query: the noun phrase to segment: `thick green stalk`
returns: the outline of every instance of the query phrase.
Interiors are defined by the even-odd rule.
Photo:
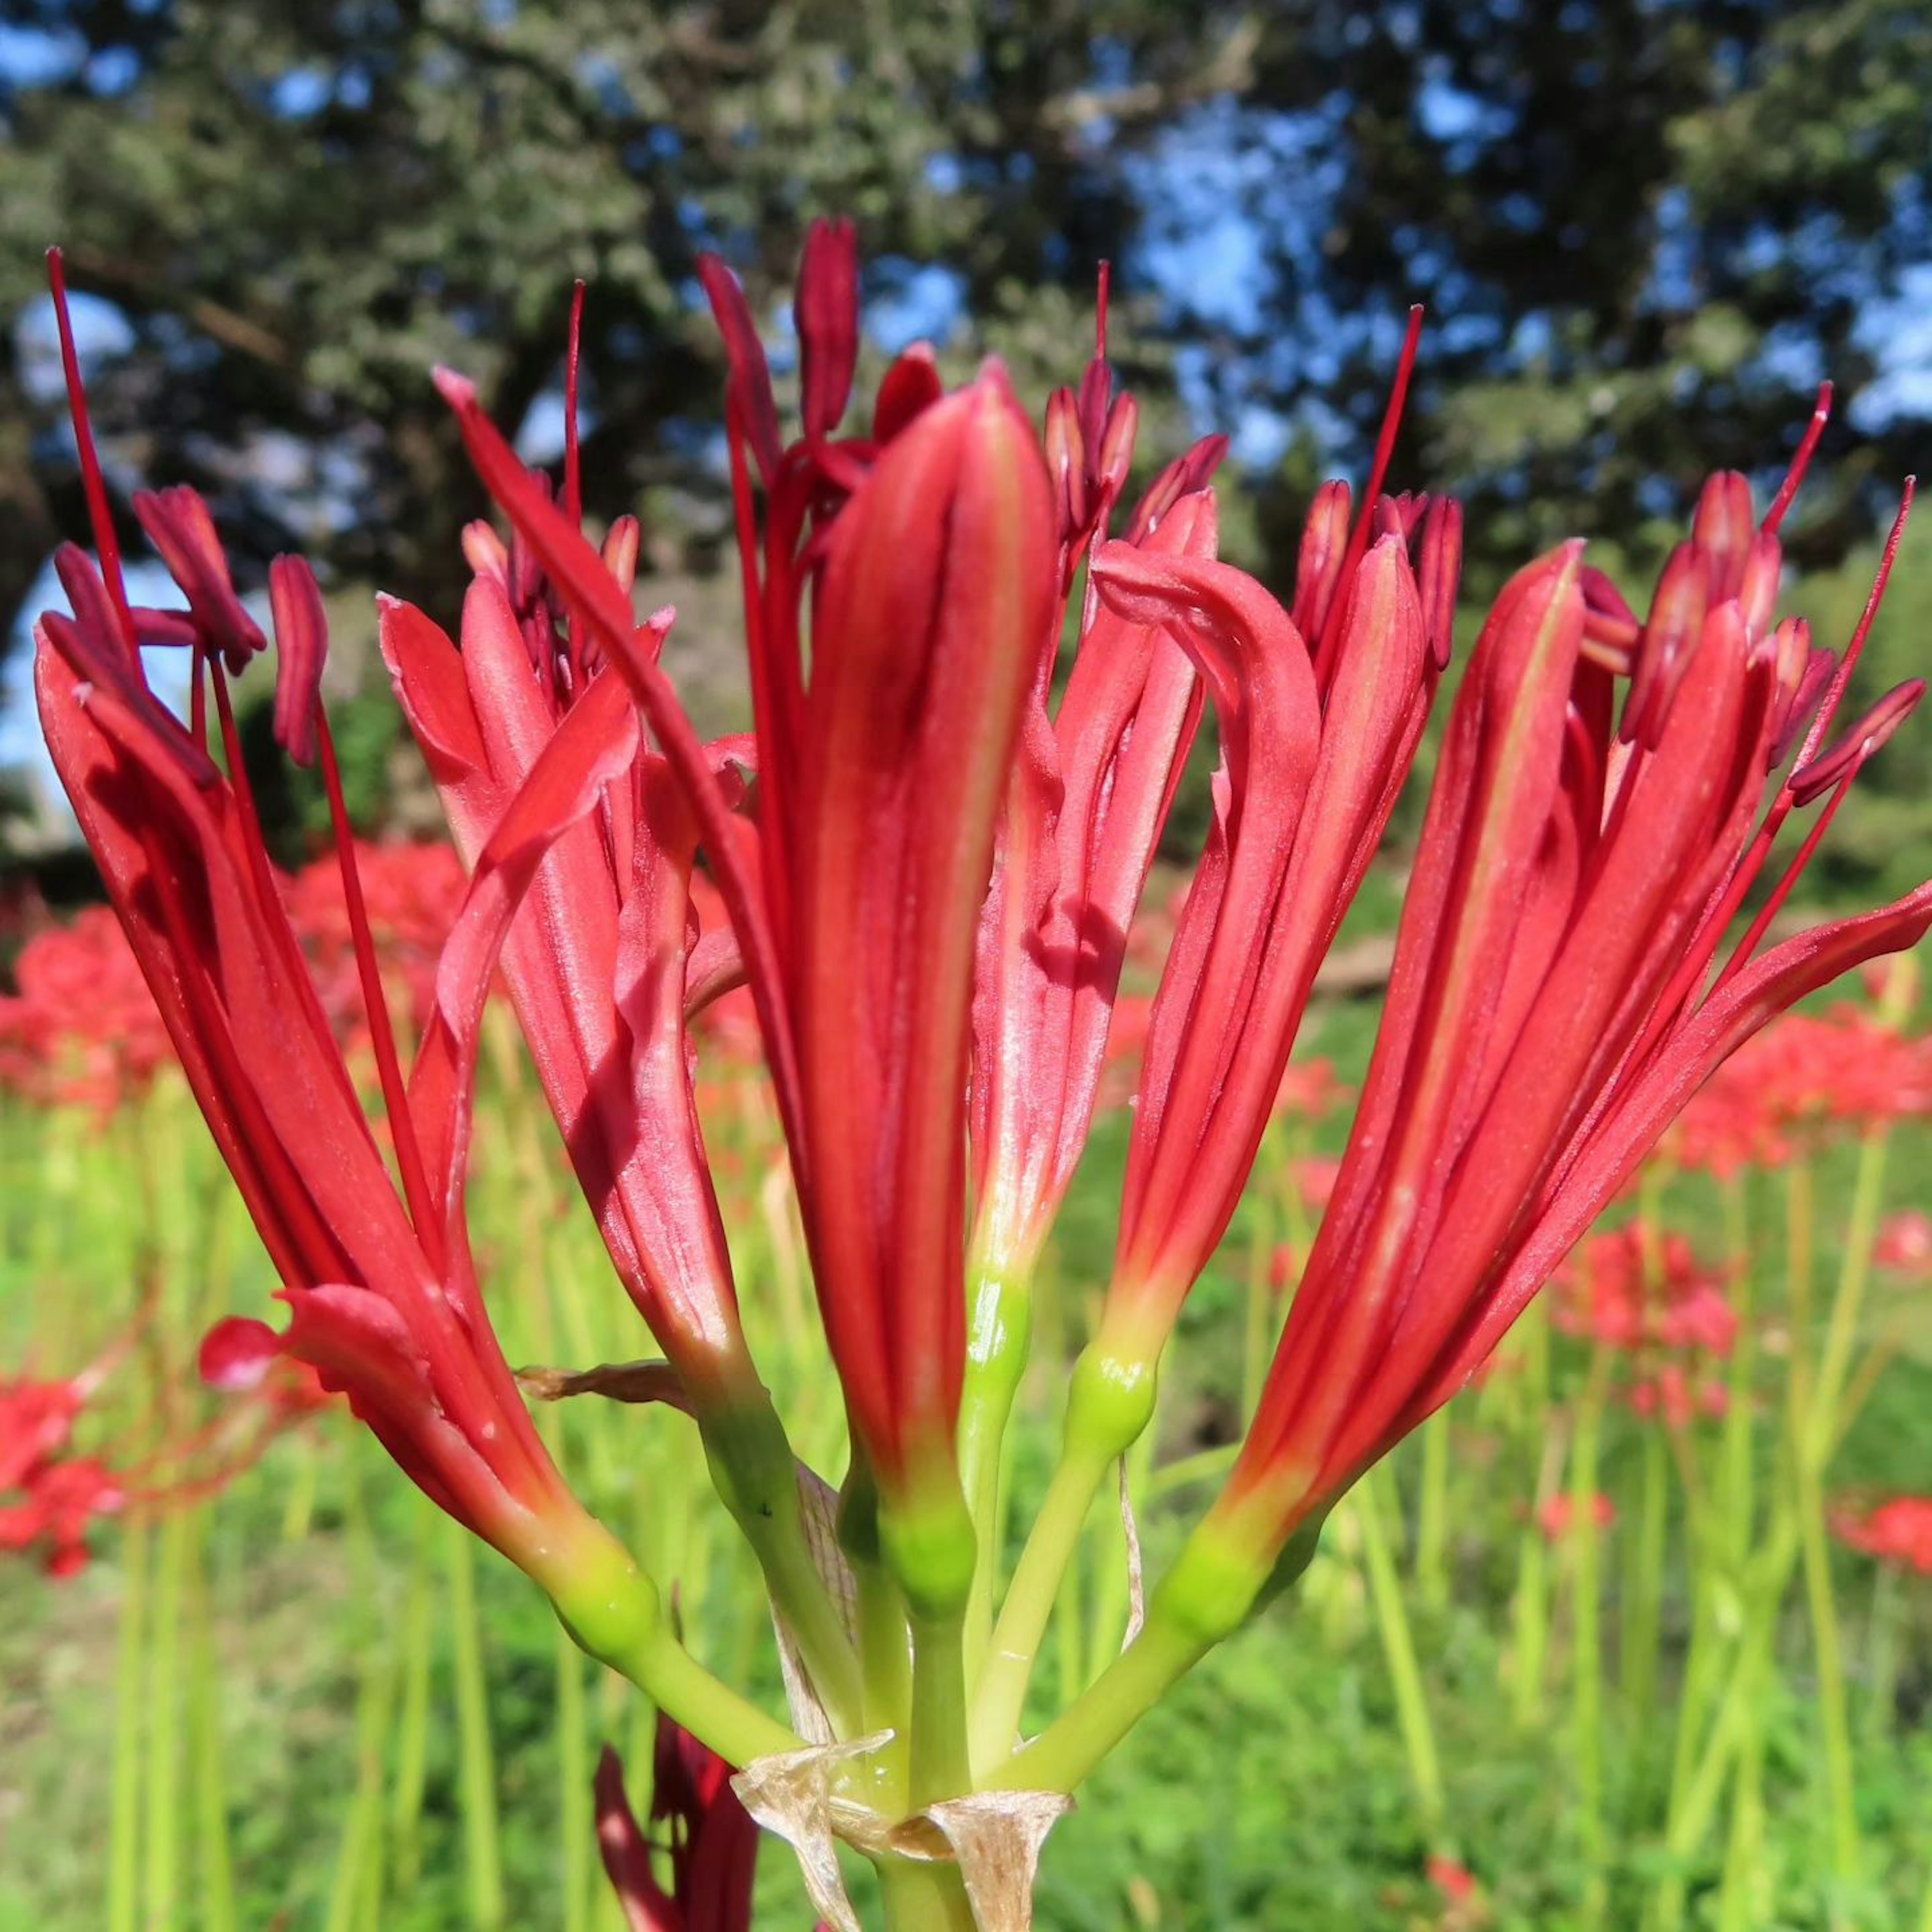
[[[912,1622],[913,1636],[908,1802],[914,1809],[964,1793],[970,1788],[963,1654],[963,1625],[960,1614],[928,1616],[915,1612]]]
[[[1314,1550],[1319,1523],[1304,1526],[1285,1555],[1270,1565],[1210,1521],[1198,1528],[1152,1596],[1140,1634],[1038,1738],[1016,1753],[975,1770],[977,1789],[1042,1790],[1069,1794],[1187,1670],[1244,1622],[1266,1586],[1299,1574]]]
[[[562,1914],[565,1932],[589,1932],[592,1898],[590,1860],[594,1852],[595,1821],[591,1802],[592,1762],[586,1708],[584,1655],[561,1628],[557,1636],[556,1724]]]
[[[999,1616],[974,1693],[970,1732],[971,1759],[975,1774],[1001,1761],[1010,1752],[1017,1736],[1034,1662],[1094,1501],[1113,1460],[1070,1442],[1050,1481],[1048,1494],[1028,1539]]]
[[[1546,1428],[1545,1420],[1550,1414],[1550,1348],[1546,1312],[1540,1301],[1528,1310],[1518,1330],[1525,1335],[1524,1405],[1539,1454],[1532,1511],[1520,1534],[1516,1584],[1512,1605],[1512,1714],[1519,1728],[1530,1728],[1540,1719],[1550,1624],[1550,1554],[1542,1526],[1543,1512],[1561,1480],[1563,1445],[1560,1432]]]
[[[886,1932],[976,1932],[976,1923],[957,1865],[884,1857],[878,1864]]]
[[[1440,1831],[1444,1816],[1444,1797],[1438,1754],[1395,1562],[1382,1516],[1377,1472],[1372,1472],[1358,1483],[1352,1496],[1376,1620],[1396,1710],[1398,1725],[1426,1828],[1432,1839]]]
[[[1640,1447],[1640,1491],[1630,1562],[1628,1601],[1624,1610],[1621,1659],[1626,1735],[1630,1741],[1630,1798],[1632,1816],[1637,1816],[1648,1787],[1653,1755],[1650,1747],[1658,1729],[1654,1721],[1659,1670],[1670,1513],[1668,1446],[1660,1422],[1646,1430]]]

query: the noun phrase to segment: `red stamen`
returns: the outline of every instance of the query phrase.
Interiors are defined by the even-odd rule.
[[[1097,275],[1095,360],[1105,362],[1108,355],[1108,329],[1111,282],[1111,261],[1104,258],[1099,262]]]
[[[570,311],[565,376],[565,460],[562,508],[572,524],[581,526],[580,463],[578,422],[579,386],[582,321],[586,284],[580,278],[574,281]]]
[[[120,553],[88,413],[70,316],[62,253],[57,246],[47,250],[49,283],[57,322],[64,383],[82,478],[84,492],[103,578],[116,608],[129,659],[138,667],[140,658],[124,586]]]
[[[1814,409],[1786,476],[1763,520],[1762,527],[1766,532],[1775,534],[1802,482],[1829,417],[1834,387],[1828,380],[1820,384]]]
[[[1798,883],[1856,778],[1863,759],[1849,768],[1826,802],[1782,876],[1712,983],[1710,992],[1714,994],[1738,972],[1748,960]]]
[[[379,1078],[406,1200],[419,1238],[439,1274],[442,1269],[443,1228],[441,1214],[432,1198],[416,1137],[355,856],[353,836],[347,814],[335,749],[323,706],[318,698],[314,704],[315,733],[357,968],[378,1068]]]
[[[1370,471],[1339,575],[1336,592],[1330,601],[1317,654],[1318,676],[1325,689],[1328,664],[1339,643],[1354,572],[1366,554],[1375,519],[1375,508],[1390,466],[1418,350],[1424,310],[1418,303],[1410,308],[1402,346],[1378,436]]]
[[[1916,494],[1916,476],[1909,476],[1904,480],[1900,506],[1890,530],[1872,587],[1858,624],[1819,710],[1805,735],[1793,768],[1800,768],[1815,756],[1826,735],[1852,676],[1882,601]]]

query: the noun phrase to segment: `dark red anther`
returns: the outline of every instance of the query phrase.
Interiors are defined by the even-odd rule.
[[[1642,625],[1613,581],[1598,568],[1587,564],[1580,567],[1579,583],[1584,598],[1583,653],[1614,674],[1628,676],[1632,672],[1642,634]]]
[[[137,491],[132,500],[136,516],[170,574],[186,595],[203,640],[211,651],[219,652],[231,674],[239,674],[250,656],[266,648],[266,638],[236,594],[225,552],[205,501],[191,486],[182,484],[157,492]]]
[[[1116,397],[1108,412],[1097,460],[1094,463],[1093,472],[1102,498],[1109,503],[1117,500],[1125,484],[1131,465],[1137,434],[1138,406],[1132,394],[1123,393]]]
[[[1085,445],[1077,401],[1071,390],[1063,387],[1052,393],[1047,406],[1043,440],[1048,475],[1053,488],[1063,548],[1075,545],[1086,529],[1088,514]]]
[[[1795,744],[1808,730],[1838,668],[1838,653],[1827,648],[1810,650],[1772,740],[1768,755],[1771,769],[1783,763]],[[1802,626],[1802,619],[1791,621]]]
[[[276,687],[274,704],[274,731],[276,741],[293,760],[306,767],[315,762],[321,683],[328,644],[326,609],[312,571],[304,560],[292,554],[278,556],[269,567],[269,590],[277,650]]]
[[[574,283],[568,323],[565,376],[565,457],[562,508],[572,524],[581,524],[580,456],[579,435],[579,406],[581,336],[586,285],[580,278]]]
[[[778,465],[781,442],[769,366],[763,345],[740,285],[721,260],[708,254],[700,259],[698,273],[725,346],[730,373],[727,397],[734,410],[739,433],[750,448],[761,477],[769,488]]]
[[[806,437],[816,440],[830,435],[836,428],[849,401],[856,360],[859,328],[858,261],[855,230],[850,220],[819,220],[812,224],[806,240],[794,302],[794,317],[800,342],[802,411]]]
[[[1928,688],[1924,679],[1912,679],[1900,683],[1880,698],[1828,750],[1793,770],[1786,784],[1794,804],[1803,807],[1852,777],[1889,739],[1917,706]]]
[[[1462,550],[1462,513],[1461,504],[1451,496],[1439,496],[1430,500],[1422,520],[1416,556],[1416,578],[1425,638],[1433,664],[1438,671],[1446,668],[1450,656]]]

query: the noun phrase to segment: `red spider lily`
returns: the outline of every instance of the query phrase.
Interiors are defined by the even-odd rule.
[[[1223,746],[1209,843],[1178,925],[1156,998],[1136,1108],[1117,1253],[1096,1354],[1117,1364],[1151,1364],[1187,1292],[1228,1226],[1264,1134],[1316,973],[1375,851],[1413,756],[1448,651],[1460,556],[1460,512],[1454,502],[1380,495],[1415,345],[1419,313],[1412,324],[1360,514],[1351,524],[1347,486],[1325,487],[1306,526],[1292,614],[1240,573],[1199,556],[1162,555],[1116,542],[1096,553],[1093,570],[1102,598],[1126,618],[1167,626],[1196,662],[1215,705]]]
[[[1791,1014],[1745,1045],[1693,1100],[1664,1142],[1666,1155],[1678,1166],[1726,1178],[1748,1166],[1779,1166],[1833,1137],[1932,1114],[1932,1042],[1904,1035],[1882,1014],[1847,1003],[1823,1015]]]
[[[1932,886],[1879,912],[1830,922],[1753,957],[1766,926],[1816,842],[1814,832],[1724,965],[1711,972],[1730,916],[1762,868],[1783,819],[1827,782],[1832,806],[1895,722],[1891,704],[1822,749],[1884,581],[1844,660],[1822,678],[1801,625],[1773,623],[1777,515],[1754,531],[1742,478],[1714,478],[1700,500],[1693,538],[1673,555],[1642,626],[1569,545],[1521,573],[1505,590],[1478,645],[1451,718],[1402,922],[1382,1030],[1340,1177],[1240,1460],[1210,1524],[1250,1546],[1275,1550],[1368,1464],[1460,1387],[1699,1085],[1777,1012],[1868,958],[1915,944],[1932,921]],[[1632,676],[1620,722],[1612,711],[1614,670]]]
[[[1662,1349],[1725,1357],[1735,1344],[1738,1319],[1724,1292],[1722,1275],[1699,1267],[1687,1237],[1634,1222],[1593,1237],[1566,1261],[1552,1279],[1557,1300],[1552,1319],[1564,1332],[1589,1336],[1607,1348],[1628,1352]]]
[[[1917,1281],[1932,1279],[1932,1217],[1922,1210],[1908,1209],[1888,1217],[1881,1226],[1874,1250],[1874,1258],[1880,1266]]]
[[[77,1454],[72,1442],[76,1425],[132,1347],[147,1318],[146,1312],[81,1374],[57,1382],[22,1378],[0,1382],[0,1551],[39,1550],[49,1575],[63,1578],[76,1574],[88,1560],[87,1534],[94,1520],[134,1506],[161,1512],[206,1499],[254,1465],[277,1436],[332,1401],[312,1370],[285,1356],[280,1337],[260,1322],[232,1321],[219,1325],[202,1352],[204,1380],[244,1397],[195,1428],[166,1427],[159,1439],[142,1444],[126,1432],[98,1452]]]
[[[418,1034],[429,1024],[434,1005],[436,964],[463,903],[467,878],[457,854],[446,844],[415,842],[376,843],[358,840],[353,861],[361,890],[362,914],[389,1000]],[[356,932],[338,859],[326,856],[309,863],[288,881],[283,893],[290,919],[314,968],[319,995],[345,1042],[358,1052],[373,1052],[364,1006]]]
[[[145,1092],[172,1054],[158,1012],[117,920],[106,908],[88,908],[64,926],[49,926],[28,940],[15,963],[16,994],[0,997],[0,1079],[42,1106],[80,1106],[103,1118]]]
[[[1056,713],[1048,706],[1068,602],[1088,550],[1105,543],[1132,457],[1138,410],[1131,394],[1116,394],[1106,354],[1106,286],[1103,272],[1096,352],[1078,387],[1057,391],[1047,407],[1048,460],[1057,486],[1059,604],[1041,633],[1000,830],[999,860],[981,920],[975,988],[972,1149],[976,1214],[971,1247],[981,1288],[976,1351],[994,1346],[987,1329],[1004,1322],[997,1287],[1029,1274],[1084,1148],[1093,1114],[1130,929],[1202,707],[1202,682],[1186,654],[1157,626],[1122,615],[1087,584],[1070,676]],[[1124,544],[1156,555],[1213,559],[1217,537],[1214,502],[1204,488],[1226,448],[1221,436],[1204,440],[1162,472],[1126,520]]]
[[[626,1795],[622,1762],[608,1745],[602,1754],[595,1780],[598,1848],[630,1932],[749,1932],[759,1837],[758,1827],[731,1787],[732,1766],[682,1728],[661,1714],[657,1724],[650,1823],[664,1829],[658,1849],[667,1856],[671,1876],[668,1890],[658,1882],[652,1842],[640,1828]]]
[[[1537,1512],[1537,1526],[1546,1540],[1552,1543],[1562,1542],[1570,1535],[1576,1520],[1575,1498],[1568,1490],[1560,1490],[1551,1494]],[[1612,1498],[1601,1492],[1593,1492],[1589,1502],[1588,1519],[1600,1532],[1614,1526],[1617,1514]]]
[[[57,1580],[76,1576],[90,1561],[87,1534],[95,1519],[118,1512],[126,1499],[120,1476],[98,1459],[84,1456],[46,1460],[28,1469],[16,1485],[0,1485],[0,1495],[9,1486],[20,1492],[22,1499],[11,1503],[0,1500],[0,1552],[39,1552],[45,1574]]]
[[[964,1114],[974,938],[1015,734],[1052,610],[1056,514],[1040,449],[997,372],[946,398],[928,356],[909,352],[886,373],[868,436],[833,438],[851,383],[850,231],[821,226],[808,248],[800,298],[807,410],[805,437],[782,449],[765,358],[737,286],[715,262],[704,270],[734,367],[728,402],[747,594],[758,796],[754,845],[634,628],[618,585],[568,518],[526,475],[460,382],[445,381],[478,469],[582,631],[630,683],[695,820],[724,898],[758,1012],[802,1204],[823,1312],[861,1452],[886,1494],[956,1514],[952,1432],[963,1358]],[[811,677],[805,678],[799,613],[812,594]],[[766,490],[762,520],[753,511],[752,466]]]
[[[323,640],[320,597],[304,565],[279,560],[274,574],[281,736],[299,748],[312,733],[327,784],[394,1150],[404,1184],[400,1198],[312,984],[268,863],[236,734],[226,677],[265,641],[238,605],[212,518],[192,490],[136,497],[137,514],[189,599],[195,698],[188,726],[168,712],[149,691],[138,649],[142,620],[128,608],[74,360],[57,257],[52,274],[72,406],[101,562],[68,545],[56,559],[74,616],[44,615],[36,628],[35,680],[42,724],[53,759],[197,1101],[282,1280],[292,1318],[284,1346],[340,1390],[426,1493],[557,1593],[584,1567],[607,1576],[629,1566],[566,1491],[536,1432],[490,1327],[471,1264],[463,1216],[476,1029],[504,924],[546,842],[577,819],[634,722],[596,714],[538,764],[493,842],[442,963],[437,1012],[405,1088],[370,940],[319,686]],[[202,733],[211,695],[228,775],[208,756]]]
[[[1879,1561],[1932,1577],[1932,1497],[1899,1496],[1876,1504],[1862,1514],[1843,1510],[1833,1516],[1832,1527],[1842,1541]]]

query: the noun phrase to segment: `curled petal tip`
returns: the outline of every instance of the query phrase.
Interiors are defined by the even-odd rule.
[[[440,395],[453,409],[463,412],[478,406],[476,383],[446,365],[437,364],[433,370],[432,380]]]

